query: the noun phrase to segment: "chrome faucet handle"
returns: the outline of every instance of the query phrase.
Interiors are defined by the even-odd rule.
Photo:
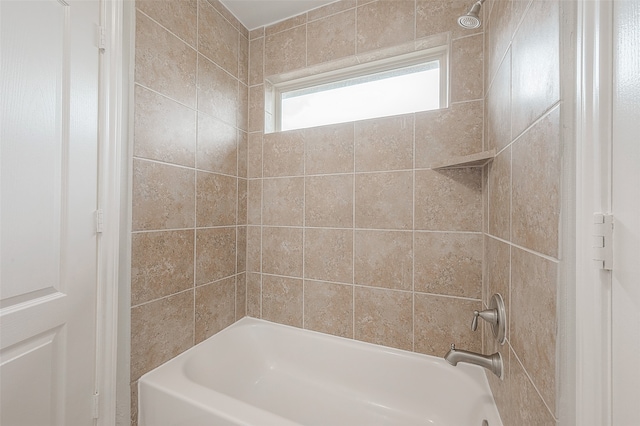
[[[494,325],[498,324],[498,310],[494,308],[495,309],[489,309],[482,311],[476,311],[475,309],[471,327],[472,331],[476,331],[478,323],[478,317],[479,317],[491,324]]]

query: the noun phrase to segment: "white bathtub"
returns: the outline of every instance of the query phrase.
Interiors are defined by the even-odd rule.
[[[485,418],[490,426],[502,426],[483,369],[470,365],[451,366],[442,359],[331,336],[250,318],[245,318],[145,375],[139,381],[139,426],[198,426],[229,425],[280,426],[308,425],[327,426],[424,425],[435,426],[481,426]]]

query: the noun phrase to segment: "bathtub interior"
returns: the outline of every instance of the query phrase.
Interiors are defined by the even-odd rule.
[[[483,370],[475,366],[461,365],[455,368],[445,363],[442,359],[331,336],[249,318],[245,318],[161,367],[172,368],[183,380],[206,393],[218,396],[218,401],[238,401],[258,410],[301,425],[353,425],[357,424],[378,425],[480,425],[485,418],[491,426],[501,425]]]

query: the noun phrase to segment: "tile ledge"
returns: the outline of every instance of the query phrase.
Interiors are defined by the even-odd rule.
[[[444,169],[460,167],[481,167],[492,161],[496,154],[495,149],[493,149],[468,155],[452,157],[444,161],[431,166],[432,169]]]

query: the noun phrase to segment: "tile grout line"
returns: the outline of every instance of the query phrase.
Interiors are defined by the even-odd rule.
[[[198,191],[198,172],[194,171],[194,235],[193,266],[193,321],[192,325],[193,329],[193,338],[192,347],[196,342],[196,299],[197,277],[197,257],[198,219],[197,215],[198,209],[197,197]],[[196,41],[195,39],[196,49],[195,92],[195,100],[196,120],[195,125],[196,129],[195,138],[194,167],[195,170],[198,164],[198,155],[199,115],[198,85],[200,76],[198,71],[199,67],[200,56],[198,51],[200,6],[199,0],[196,6]]]
[[[356,317],[355,313],[356,309],[355,296],[356,290],[355,286],[356,278],[356,246],[357,248],[356,239],[356,172],[355,174],[356,166],[356,130],[355,125],[351,127],[352,131],[353,154],[352,167],[352,182],[353,186],[352,191],[352,197],[353,201],[352,206],[352,239],[353,243],[352,260],[352,277],[351,281],[352,287],[352,339],[356,340]]]
[[[532,378],[530,374],[524,366],[517,353],[509,341],[510,345],[509,346],[513,355],[515,356],[516,360],[522,369],[529,382],[534,389],[536,393],[551,416],[555,420],[557,420],[555,415],[549,406],[547,402],[536,385]]]
[[[302,220],[302,292],[302,328],[306,330],[305,323],[305,283],[306,273],[305,269],[306,259],[306,208],[307,210],[306,201],[306,139],[303,134],[302,150],[303,174],[303,197]],[[306,30],[306,23],[305,26],[305,38],[307,41]],[[305,45],[306,47],[306,40]]]
[[[416,214],[416,173],[415,169],[416,163],[416,120],[414,115],[413,126],[413,159],[412,186],[412,272],[411,276],[412,284],[412,351],[415,352],[415,342],[416,338],[415,327],[416,319],[415,300],[416,296],[415,291],[415,274],[416,252],[415,248],[416,246],[415,242],[416,238],[416,226],[415,222]]]

